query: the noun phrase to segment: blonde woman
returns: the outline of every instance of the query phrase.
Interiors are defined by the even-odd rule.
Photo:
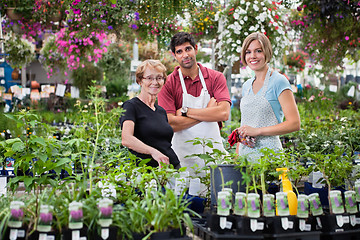
[[[286,134],[300,129],[300,118],[291,87],[289,82],[286,77],[273,69],[269,64],[273,53],[271,44],[267,36],[262,33],[255,32],[251,34],[244,40],[241,55],[241,60],[244,65],[248,67],[255,72],[255,77],[245,82],[242,89],[242,97],[240,105],[241,115],[241,125],[237,130],[242,137],[251,136],[256,137],[256,143],[254,148],[238,143],[236,152],[240,155],[245,155],[254,161],[260,156],[259,150],[265,147],[276,150],[282,149],[282,145],[279,136],[280,135]]]

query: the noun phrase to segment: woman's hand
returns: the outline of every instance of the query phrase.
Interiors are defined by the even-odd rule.
[[[151,154],[152,158],[158,162],[159,164],[160,169],[162,167],[161,163],[169,164],[169,158],[165,155],[159,151],[155,149],[154,150]]]
[[[260,128],[254,128],[247,125],[244,125],[236,129],[239,135],[244,136],[242,137],[250,136],[255,137],[261,135]]]

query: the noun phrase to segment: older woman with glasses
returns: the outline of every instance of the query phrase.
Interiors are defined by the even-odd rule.
[[[129,151],[141,159],[150,159],[147,165],[155,167],[165,164],[172,164],[176,169],[180,168],[180,163],[178,158],[172,148],[171,141],[174,133],[172,128],[168,122],[166,111],[156,103],[157,96],[164,84],[166,79],[166,67],[158,60],[154,60],[150,59],[143,62],[139,65],[136,71],[136,82],[140,85],[141,89],[139,95],[127,101],[122,105],[126,112],[121,116],[120,120],[122,131],[122,144],[129,149]]]

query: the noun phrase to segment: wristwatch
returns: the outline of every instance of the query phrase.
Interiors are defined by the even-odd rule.
[[[187,116],[188,108],[189,107],[184,107],[184,105],[181,109],[181,115],[186,117]]]

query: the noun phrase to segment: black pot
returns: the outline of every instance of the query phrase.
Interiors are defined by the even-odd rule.
[[[236,216],[236,230],[237,234],[242,235],[261,235],[264,233],[265,223],[265,219],[263,218],[257,218],[257,226],[260,228],[258,228],[254,231],[251,230],[251,218],[243,216]]]
[[[224,233],[231,232],[235,231],[236,225],[236,220],[235,216],[222,216],[215,214],[209,214],[207,217],[207,219],[206,226],[210,228],[211,230],[211,231],[222,234]],[[220,220],[222,217],[226,218],[226,221],[231,223],[231,227],[229,228],[222,229],[220,226]]]
[[[139,233],[132,233],[132,239],[135,240],[142,240],[146,235],[147,234]],[[127,239],[126,237],[125,239]]]
[[[84,227],[85,228],[79,229],[63,229],[62,234],[62,239],[67,239],[71,240],[72,239],[72,235],[73,231],[80,231],[80,237],[87,237],[88,235],[88,229]]]
[[[198,196],[195,196],[186,194],[183,198],[190,202],[188,208],[200,214],[204,213],[205,206],[207,201],[207,198],[202,198]]]
[[[324,215],[319,216],[321,223],[321,225],[320,230],[323,232],[338,232],[343,231],[350,230],[350,226],[349,221],[345,221],[345,223],[341,226],[338,225],[337,220],[337,216],[341,216],[346,218],[350,218],[348,214],[326,214]],[[320,220],[317,220],[317,226],[319,226],[318,221]]]
[[[13,231],[17,230],[18,234],[17,236],[17,240],[25,240],[26,238],[27,227],[15,228],[10,228],[8,227],[5,232],[4,239],[10,239],[10,232]]]
[[[211,205],[211,209],[215,209],[217,205],[217,196],[218,192],[222,190],[222,184],[227,182],[232,181],[232,182],[231,186],[227,185],[226,186],[227,188],[231,188],[233,192],[233,196],[235,195],[236,192],[240,191],[245,192],[245,186],[242,182],[242,176],[241,169],[238,168],[238,165],[232,164],[221,164],[214,167],[215,166],[210,167],[210,177]],[[233,197],[233,201],[234,201],[234,197]]]
[[[61,238],[59,232],[55,231],[50,231],[52,232],[47,232],[46,234],[49,238],[49,236],[54,238],[55,239],[59,239]],[[38,240],[41,233],[42,235],[42,232],[35,231],[35,232],[31,234],[28,238],[28,240]]]
[[[265,220],[265,233],[270,234],[288,233],[295,232],[295,216],[276,216],[272,217],[266,217]],[[282,218],[287,218],[289,222],[289,228],[285,229],[283,228],[282,223]]]
[[[354,227],[350,226],[350,228],[354,229],[358,230],[356,229],[360,229],[360,224],[356,224]],[[356,219],[360,219],[360,212],[359,212],[355,214]]]
[[[117,240],[117,234],[118,228],[114,226],[111,226],[107,229],[109,229],[109,238],[108,236],[107,240]],[[101,233],[96,232],[93,239],[98,240],[103,240],[102,236],[101,238]]]
[[[314,217],[310,216],[308,218],[304,219],[305,218],[300,218],[296,217],[295,220],[295,231],[298,232],[303,232],[316,231],[316,219]],[[300,221],[305,221],[305,223],[306,225],[304,230],[300,230]]]
[[[173,239],[183,239],[187,238],[186,235],[186,229],[183,225],[182,229],[179,228],[170,230],[171,231],[159,232],[153,233],[150,238],[152,240],[156,240]]]

